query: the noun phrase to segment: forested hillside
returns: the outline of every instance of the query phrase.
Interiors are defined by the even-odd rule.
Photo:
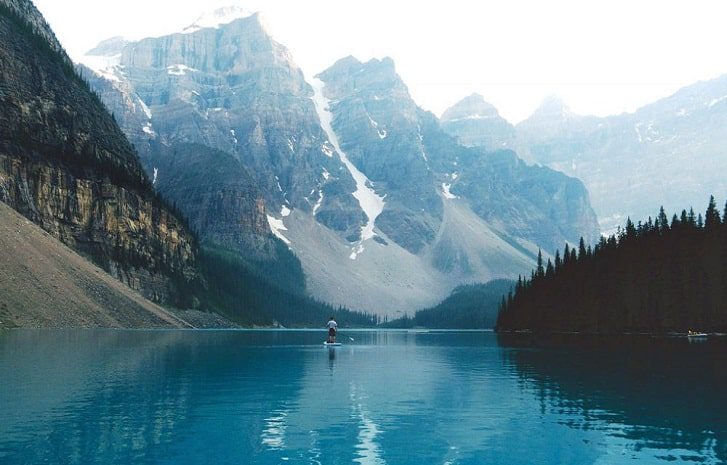
[[[411,317],[406,317],[386,323],[386,327],[399,328],[409,328],[418,327],[448,329],[490,329],[494,327],[497,319],[498,306],[503,295],[505,295],[511,290],[514,283],[508,280],[494,280],[484,284],[475,284],[461,286],[455,289],[449,297],[436,306],[418,311]]]
[[[519,280],[514,290],[502,303],[497,325],[497,331],[528,330],[535,332],[575,331],[593,333],[644,332],[685,332],[689,329],[712,332],[727,332],[727,218],[727,205],[721,217],[712,196],[704,217],[691,209],[669,219],[662,208],[656,219],[634,225],[630,220],[616,235],[603,239],[592,249],[582,242],[577,251],[566,246],[563,254],[556,252],[555,259],[544,264],[541,256],[537,268],[528,280]]]
[[[200,255],[200,268],[207,281],[207,287],[198,291],[202,296],[204,310],[219,312],[234,322],[247,326],[257,325],[266,326],[273,324],[288,327],[323,327],[328,318],[333,315],[341,327],[373,327],[379,322],[375,316],[334,307],[316,300],[306,295],[304,288],[305,284],[300,263],[293,254],[278,253],[281,261],[274,263],[267,262],[253,263],[245,262],[238,253],[219,247],[207,246],[202,248]],[[278,247],[284,248],[283,243],[278,243]]]

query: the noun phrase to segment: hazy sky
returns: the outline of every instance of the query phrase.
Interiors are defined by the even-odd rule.
[[[340,58],[351,54],[362,60],[390,55],[419,105],[438,114],[461,98],[473,92],[479,92],[513,123],[526,118],[546,96],[557,94],[577,113],[604,115],[633,110],[693,82],[727,73],[727,55],[723,49],[727,41],[727,3],[723,0],[602,0],[511,0],[489,1],[464,0],[426,1],[380,0],[353,1],[333,0],[34,0],[72,57],[81,55],[101,40],[115,35],[138,38],[174,32],[193,22],[201,12],[228,5],[239,5],[255,11],[261,11],[275,39],[287,46],[308,76],[319,72]]]

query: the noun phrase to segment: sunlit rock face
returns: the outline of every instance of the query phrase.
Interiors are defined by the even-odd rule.
[[[513,240],[536,244],[551,250],[567,241],[577,241],[581,235],[590,240],[597,238],[598,228],[588,200],[588,194],[581,183],[551,170],[527,165],[511,151],[488,152],[479,148],[465,148],[448,134],[436,118],[416,105],[396,72],[392,59],[374,60],[362,64],[350,56],[340,61],[319,76],[326,82],[326,91],[333,102],[334,124],[343,148],[386,198],[387,204],[377,223],[384,233],[413,254],[437,245],[447,202],[466,201],[469,208],[493,228]],[[473,116],[482,120],[499,118],[497,111],[477,95],[448,112],[450,122]]]
[[[91,83],[114,113],[119,113],[122,126],[137,147],[150,177],[156,171],[159,192],[170,195],[211,240],[224,242],[232,235],[258,237],[238,244],[240,249],[263,242],[269,232],[265,213],[281,221],[282,211],[299,210],[319,216],[318,220],[344,237],[355,236],[363,221],[362,213],[351,196],[353,181],[334,153],[320,126],[312,99],[313,92],[286,48],[273,40],[264,28],[260,16],[235,10],[214,12],[177,34],[130,43],[115,41],[121,47],[101,46],[89,52],[83,61],[96,69]],[[217,185],[235,186],[236,203],[227,195],[211,208],[222,211],[229,207],[239,210],[240,215],[251,219],[226,228],[195,217],[198,208],[186,206],[185,197],[166,180],[184,178],[206,192],[206,202],[214,202]],[[199,165],[202,157],[209,162],[207,167]],[[190,170],[190,163],[202,169]],[[261,212],[259,199],[266,208]]]
[[[492,155],[480,149],[463,147],[443,131],[437,119],[414,103],[390,58],[362,63],[349,56],[307,81],[286,48],[271,38],[257,13],[217,12],[176,34],[129,43],[117,38],[104,42],[83,59],[89,80],[139,151],[147,173],[160,193],[176,202],[203,239],[249,254],[271,258],[273,236],[285,243],[302,261],[308,292],[321,300],[388,315],[436,303],[459,283],[517,276],[530,270],[539,245],[549,250],[563,242],[594,235],[587,198],[579,182],[545,169],[530,169],[511,152]]]
[[[129,285],[155,301],[174,302],[177,292],[176,283],[193,280],[196,274],[194,240],[178,218],[158,199],[132,147],[102,103],[75,73],[72,64],[41,15],[28,0],[3,1],[0,19],[0,60],[2,71],[0,117],[0,199],[70,247],[90,258]]]

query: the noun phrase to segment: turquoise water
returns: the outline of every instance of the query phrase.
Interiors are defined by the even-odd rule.
[[[0,464],[451,464],[524,464],[727,463],[727,340],[715,339],[702,343],[666,338],[579,339],[574,337],[535,342],[526,338],[500,338],[489,332],[341,332],[342,348],[323,348],[324,332],[263,331],[0,331]]]

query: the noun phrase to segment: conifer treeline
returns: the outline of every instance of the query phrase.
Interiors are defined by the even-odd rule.
[[[285,327],[323,327],[329,316],[333,315],[341,327],[372,327],[380,322],[377,316],[332,306],[305,295],[302,268],[297,273],[285,271],[301,266],[292,254],[284,255],[281,263],[267,265],[277,270],[277,276],[272,276],[270,270],[265,274],[260,266],[251,266],[243,261],[238,254],[219,247],[205,246],[199,255],[200,269],[207,283],[191,291],[190,299],[195,294],[201,301],[201,309],[221,313],[236,323],[246,326],[262,325],[267,326],[275,322]]]
[[[496,322],[500,298],[510,290],[513,284],[512,280],[497,279],[484,284],[470,284],[457,287],[445,300],[433,307],[417,311],[412,317],[408,316],[384,323],[384,327],[397,328],[412,328],[416,327],[446,329],[492,329]]]
[[[727,332],[727,204],[721,217],[712,196],[704,217],[691,209],[669,219],[662,207],[656,219],[634,225],[629,218],[624,229],[607,238],[603,236],[593,249],[581,239],[578,249],[565,246],[563,253],[556,251],[554,259],[544,263],[540,253],[537,266],[529,279],[519,279],[515,288],[501,303],[497,326],[497,331],[530,330],[534,332],[568,332],[573,331],[593,333],[652,332],[685,332],[689,329],[714,332]]]

